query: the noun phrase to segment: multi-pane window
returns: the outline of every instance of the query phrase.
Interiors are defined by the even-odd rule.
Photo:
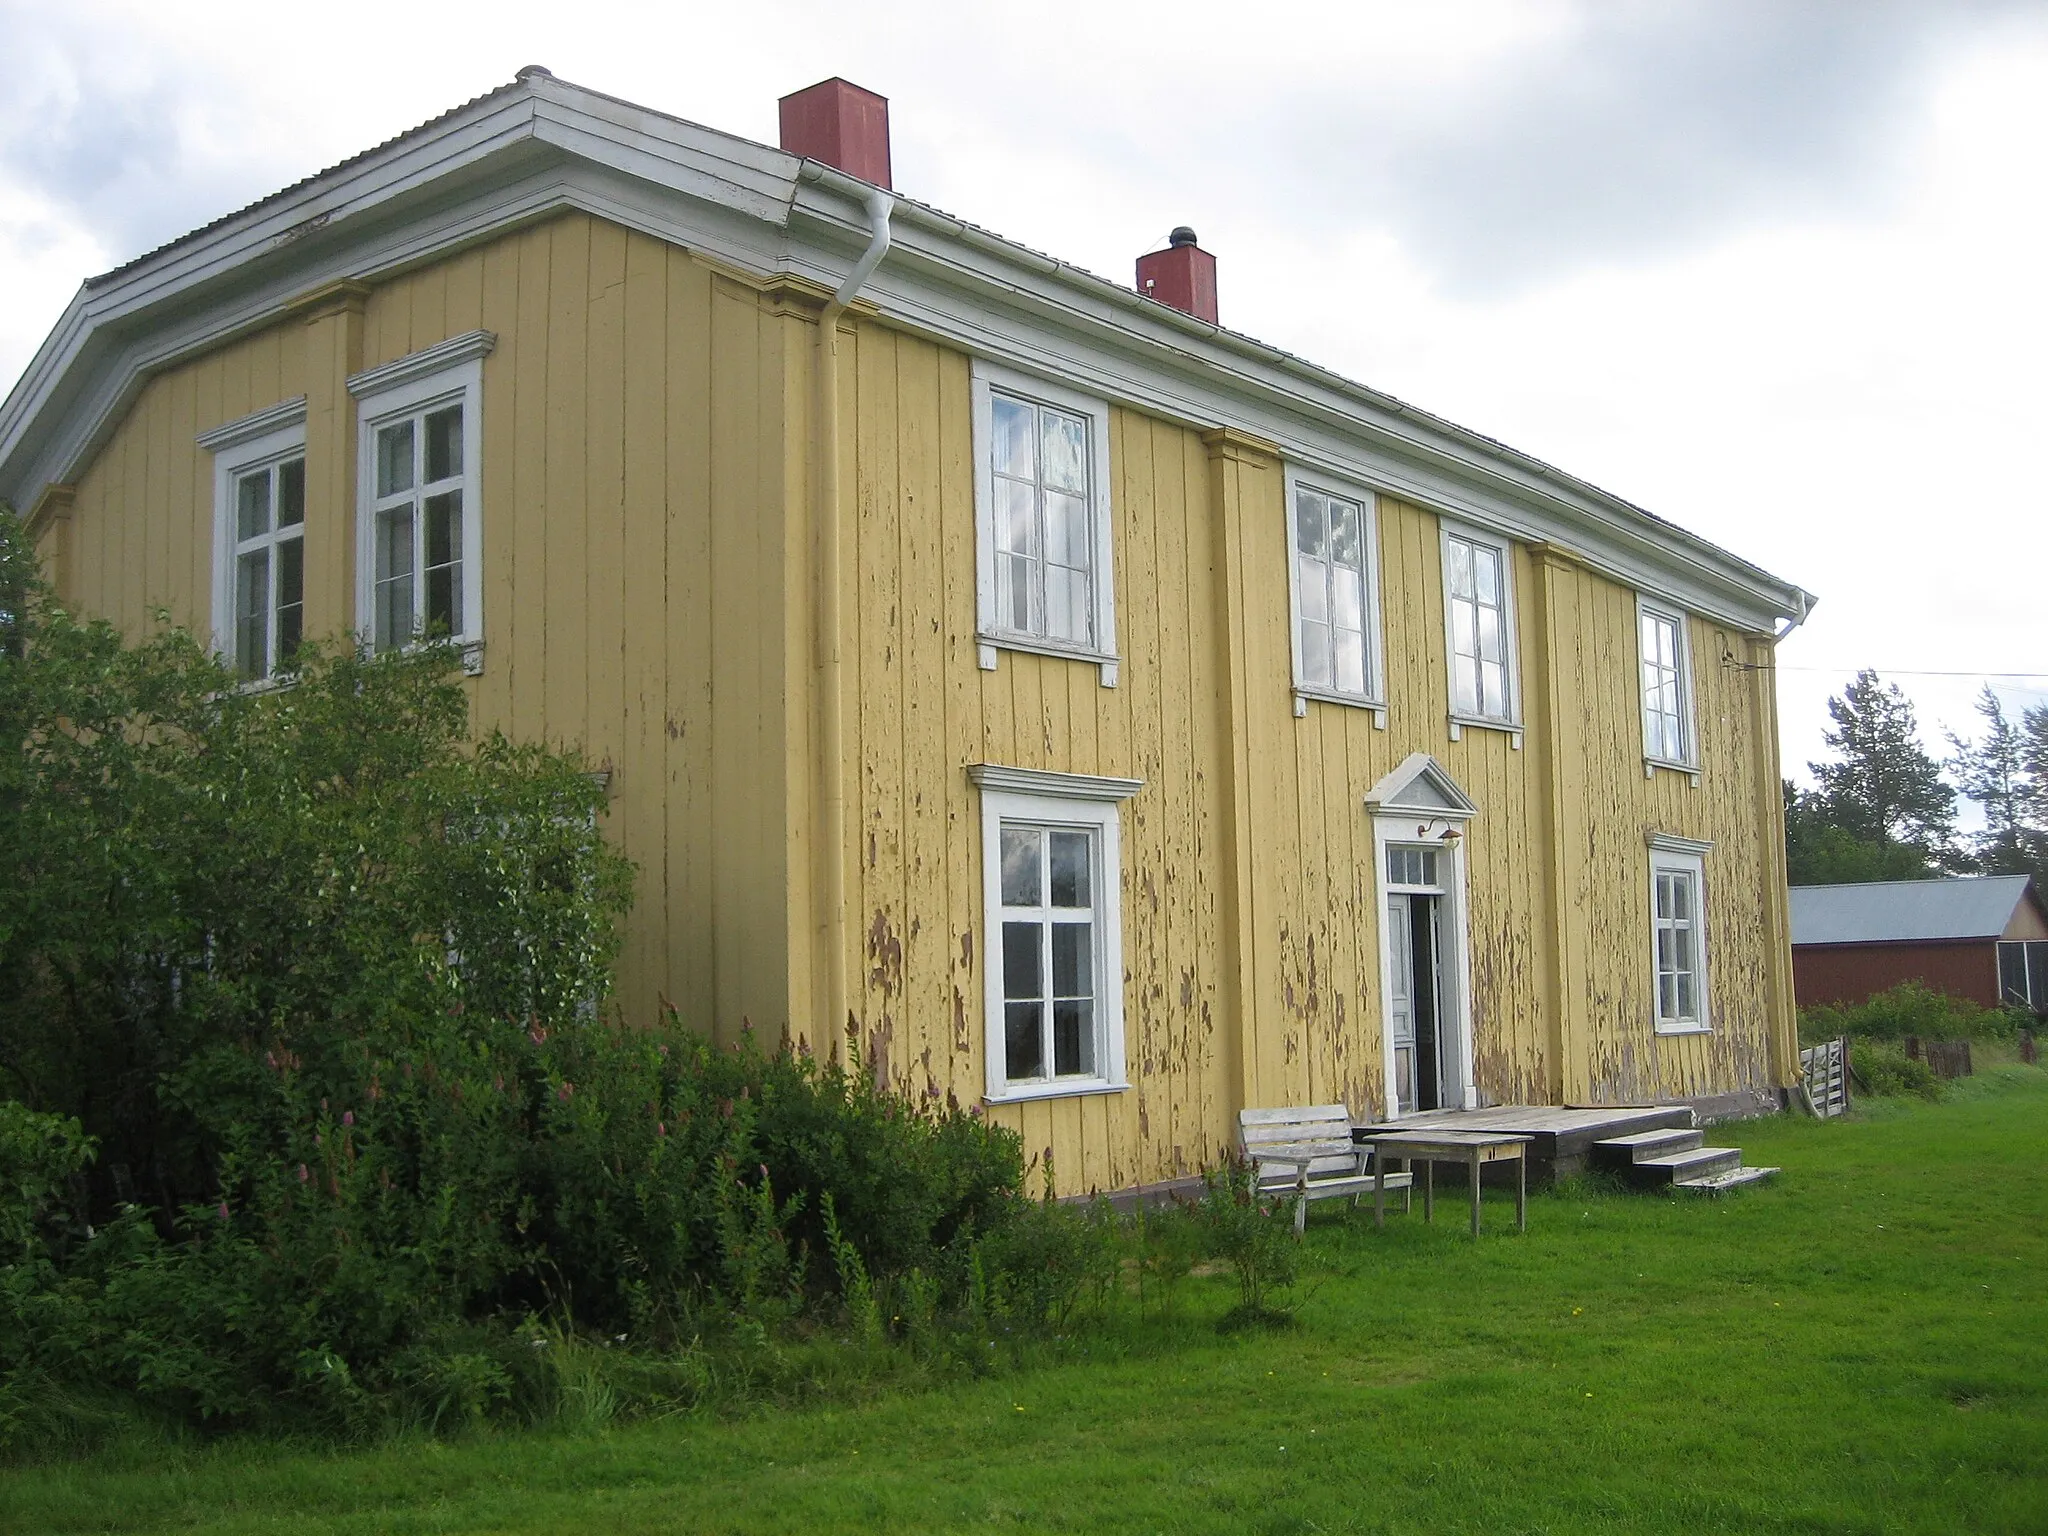
[[[464,606],[465,461],[464,404],[460,399],[376,425],[374,455],[372,638],[377,651],[402,646],[421,636],[451,638],[466,633]]]
[[[1499,546],[1449,532],[1444,539],[1453,714],[1480,719],[1508,721],[1513,717],[1510,633],[1508,620],[1505,551]]]
[[[2037,1013],[2048,1013],[2048,941],[2000,941],[1997,945],[2001,1003],[2008,1006],[2029,1008]]]
[[[1645,606],[1639,610],[1640,644],[1645,751],[1650,759],[1688,765],[1692,760],[1687,696],[1686,657],[1682,617]]]
[[[1370,636],[1370,520],[1365,503],[1302,483],[1294,486],[1292,516],[1299,686],[1363,699],[1370,697],[1375,681]]]
[[[990,391],[991,463],[995,557],[995,626],[1000,630],[1093,648],[1098,644],[1095,628],[1095,552],[1090,421],[1078,413],[994,390]]]
[[[1390,886],[1420,887],[1430,889],[1439,889],[1438,851],[1431,848],[1408,845],[1389,845],[1387,849],[1387,881]]]
[[[1097,833],[1092,827],[1041,826],[1003,821],[1000,831],[1000,911],[1004,1078],[1011,1084],[1100,1076],[1097,1005],[1100,988],[1096,901]]]
[[[232,644],[234,665],[243,678],[262,680],[289,666],[303,636],[304,568],[305,464],[302,453],[235,472],[231,475],[230,510],[234,542],[232,585]]]
[[[1662,1030],[1695,1030],[1707,1027],[1705,960],[1704,861],[1692,854],[1654,853],[1651,866],[1655,1025]]]

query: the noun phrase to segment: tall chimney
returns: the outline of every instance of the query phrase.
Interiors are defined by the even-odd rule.
[[[1213,324],[1218,323],[1216,258],[1198,246],[1195,230],[1182,225],[1171,232],[1168,249],[1142,255],[1137,262],[1137,287],[1141,293]]]
[[[889,190],[892,186],[887,98],[836,77],[779,99],[780,145],[788,152],[828,164],[855,177]]]

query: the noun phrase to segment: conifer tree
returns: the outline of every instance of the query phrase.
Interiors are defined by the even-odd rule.
[[[1974,869],[1987,874],[2037,873],[2043,866],[2048,838],[2032,804],[2026,722],[2009,720],[1997,695],[1987,683],[1975,706],[1985,726],[1982,736],[1972,743],[1950,730],[1948,736],[1953,752],[1950,764],[1960,791],[1983,808],[1986,820],[1985,830],[1972,836]]]
[[[1919,850],[1935,867],[1953,863],[1954,791],[1943,779],[1940,764],[1921,747],[1914,708],[1898,686],[1882,684],[1874,671],[1866,669],[1827,707],[1836,727],[1823,737],[1837,755],[1837,761],[1810,764],[1828,822],[1866,843]]]

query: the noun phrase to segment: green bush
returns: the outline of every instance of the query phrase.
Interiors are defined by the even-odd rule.
[[[1851,1041],[1851,1061],[1861,1091],[1872,1096],[1915,1096],[1929,1100],[1939,1100],[1946,1091],[1944,1083],[1924,1061],[1908,1057],[1903,1047],[1889,1041],[1863,1038]]]
[[[1930,989],[1910,980],[1855,1005],[1819,1004],[1799,1010],[1801,1042],[1809,1045],[1843,1036],[1869,1040],[1900,1041],[1912,1036],[1925,1040],[1968,1040],[1992,1043],[2011,1043],[2020,1029],[2033,1023],[2010,1010],[1986,1008],[1974,1002]]]

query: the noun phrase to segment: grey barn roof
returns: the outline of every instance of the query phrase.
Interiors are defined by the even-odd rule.
[[[2016,875],[1795,887],[1790,892],[1792,943],[1796,945],[1995,939],[2005,931],[2030,882],[2028,876]]]

